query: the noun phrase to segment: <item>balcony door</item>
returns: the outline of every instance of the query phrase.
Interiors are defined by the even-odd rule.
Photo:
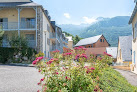
[[[35,18],[21,18],[21,28],[26,29],[36,28],[35,27]]]
[[[9,28],[8,27],[8,18],[0,18],[0,28],[5,29]]]

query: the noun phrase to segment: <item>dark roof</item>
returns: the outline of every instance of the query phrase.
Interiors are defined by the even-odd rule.
[[[129,23],[130,24],[131,24],[133,20],[135,15],[136,15],[137,9],[137,5],[136,5],[130,18]]]
[[[0,0],[0,4],[2,2],[3,3],[16,2],[33,2],[30,0]]]
[[[83,39],[78,42],[75,46],[78,47],[76,46],[81,46],[91,44],[95,43],[99,40],[102,35],[97,35],[99,36],[96,36],[88,38]]]
[[[33,2],[17,2],[15,3],[0,3],[0,7],[14,7],[27,6],[42,6],[38,4]]]
[[[132,36],[120,36],[119,39],[120,46],[122,55],[123,61],[132,61],[132,57],[131,53],[132,49]]]

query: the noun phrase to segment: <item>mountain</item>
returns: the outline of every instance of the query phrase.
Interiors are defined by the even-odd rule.
[[[113,46],[117,46],[118,44],[118,37],[120,36],[124,36],[131,35],[132,33],[132,26],[127,24],[129,23],[128,22],[130,18],[129,16],[116,16],[118,17],[109,18],[105,18],[101,17],[97,18],[98,22],[92,24],[87,26],[77,25],[78,26],[74,25],[65,25],[62,27],[61,28],[65,31],[71,34],[81,36],[79,37],[85,38],[94,36],[102,34],[104,35],[112,47]]]
[[[62,30],[75,36],[76,35],[80,35],[77,33],[80,33],[86,29],[84,28],[86,28],[91,25],[87,24],[82,24],[78,25],[68,24],[63,24],[61,25],[57,25],[62,28]]]

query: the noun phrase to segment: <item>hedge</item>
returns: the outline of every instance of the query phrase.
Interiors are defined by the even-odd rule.
[[[9,59],[13,58],[14,54],[15,51],[19,49],[15,48],[10,48],[4,47],[0,47],[0,63],[5,63],[3,64],[7,63],[8,59]]]

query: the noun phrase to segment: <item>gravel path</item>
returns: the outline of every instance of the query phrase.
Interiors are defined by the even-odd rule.
[[[43,76],[39,73],[37,72],[38,70],[34,67],[30,67],[14,66],[0,65],[0,92],[37,92],[37,90],[41,89],[41,87],[37,85],[37,84]]]
[[[123,75],[128,81],[130,83],[135,86],[137,86],[137,74],[135,74],[129,71],[120,70],[118,69],[114,69],[117,71],[121,73],[121,75]]]

